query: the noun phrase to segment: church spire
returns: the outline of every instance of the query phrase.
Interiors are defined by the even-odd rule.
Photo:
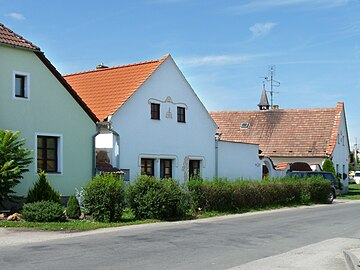
[[[269,110],[270,105],[269,104],[265,88],[265,83],[263,83],[263,88],[260,101],[258,105],[259,109],[262,110]]]

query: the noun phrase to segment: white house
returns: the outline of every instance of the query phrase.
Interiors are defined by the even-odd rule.
[[[96,143],[97,151],[108,152],[111,164],[125,172],[125,179],[133,180],[138,174],[146,174],[161,177],[170,177],[187,181],[191,175],[199,175],[204,178],[212,178],[216,176],[225,176],[233,178],[244,178],[261,179],[261,169],[258,156],[258,145],[218,142],[215,138],[217,126],[202,103],[181,72],[170,55],[166,55],[162,59],[111,68],[101,65],[95,70],[63,76],[67,81],[101,121],[98,125],[100,134],[97,138]]]
[[[311,165],[316,164],[322,165],[326,158],[330,158],[334,164],[337,173],[345,187],[344,191],[346,192],[348,187],[348,167],[350,151],[344,106],[344,102],[338,102],[336,108],[292,109],[280,109],[276,107],[272,110],[269,109],[266,94],[263,93],[259,106],[260,110],[256,111],[225,111],[211,112],[210,114],[219,127],[218,132],[222,132],[222,139],[227,140],[259,144],[260,149],[264,157],[269,157],[275,166],[282,163],[288,163],[305,162]],[[263,159],[264,170],[269,171],[273,171],[271,163],[268,159]]]
[[[18,195],[26,196],[29,189],[38,177],[36,172],[40,169],[46,171],[52,186],[64,196],[72,195],[76,189],[80,187],[93,176],[92,160],[94,155],[92,148],[96,127],[97,118],[67,83],[38,47],[0,23],[0,129],[19,130],[21,138],[26,138],[26,147],[33,151],[33,161],[29,167],[29,172],[25,173],[21,183],[14,188]]]

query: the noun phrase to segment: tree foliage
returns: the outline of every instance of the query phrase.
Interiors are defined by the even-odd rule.
[[[25,143],[25,139],[19,139],[19,132],[17,131],[13,132],[8,130],[4,130],[0,129],[0,204],[2,204],[7,200],[11,201],[17,198],[13,189],[20,181],[23,177],[23,173],[28,172],[28,166],[31,162],[31,151],[24,147]]]
[[[66,215],[70,218],[74,219],[78,219],[80,217],[81,213],[80,206],[78,201],[75,195],[71,195],[73,196],[70,196],[68,202],[67,201]]]
[[[36,183],[35,181],[33,188],[30,188],[27,195],[27,203],[29,203],[41,201],[53,201],[59,203],[61,202],[61,198],[60,194],[53,189],[50,184],[47,180],[47,176],[45,172],[41,170],[38,173],[39,178],[38,179]]]
[[[336,179],[336,172],[332,161],[328,158],[326,158],[324,162],[322,167],[323,171],[327,172],[331,172],[334,176]]]
[[[104,174],[102,175],[98,175],[88,182],[84,188],[84,201],[83,201],[85,209],[91,214],[96,221],[107,222],[113,222],[120,221],[122,216],[125,197],[124,190],[124,183],[122,178],[116,175],[112,174]]]

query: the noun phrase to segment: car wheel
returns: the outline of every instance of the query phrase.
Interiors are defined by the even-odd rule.
[[[332,203],[335,197],[335,194],[333,190],[328,194],[327,201],[327,203],[330,204]]]

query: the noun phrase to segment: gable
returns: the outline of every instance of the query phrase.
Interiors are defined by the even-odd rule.
[[[159,66],[169,55],[165,55],[162,59],[139,63],[109,68],[105,68],[86,72],[72,74],[63,76],[65,79],[77,93],[81,98],[91,109],[96,116],[102,121],[121,107]]]
[[[263,155],[277,157],[326,157],[331,155],[335,147],[343,103],[336,108],[280,110],[250,111],[245,111],[211,112],[211,115],[217,124],[222,135],[221,139],[240,142],[259,143]],[[248,123],[248,128],[240,128],[240,124]]]
[[[21,36],[15,33],[10,29],[0,23],[0,45],[2,46],[9,47],[9,50],[13,48],[17,50],[27,51],[30,53],[34,53],[38,58],[52,74],[56,79],[65,89],[80,106],[93,121],[93,122],[97,122],[98,120],[97,118],[82,100],[71,87],[63,78],[57,70],[45,56],[45,54],[41,51],[39,47],[35,45]],[[19,58],[19,64],[21,61]]]

